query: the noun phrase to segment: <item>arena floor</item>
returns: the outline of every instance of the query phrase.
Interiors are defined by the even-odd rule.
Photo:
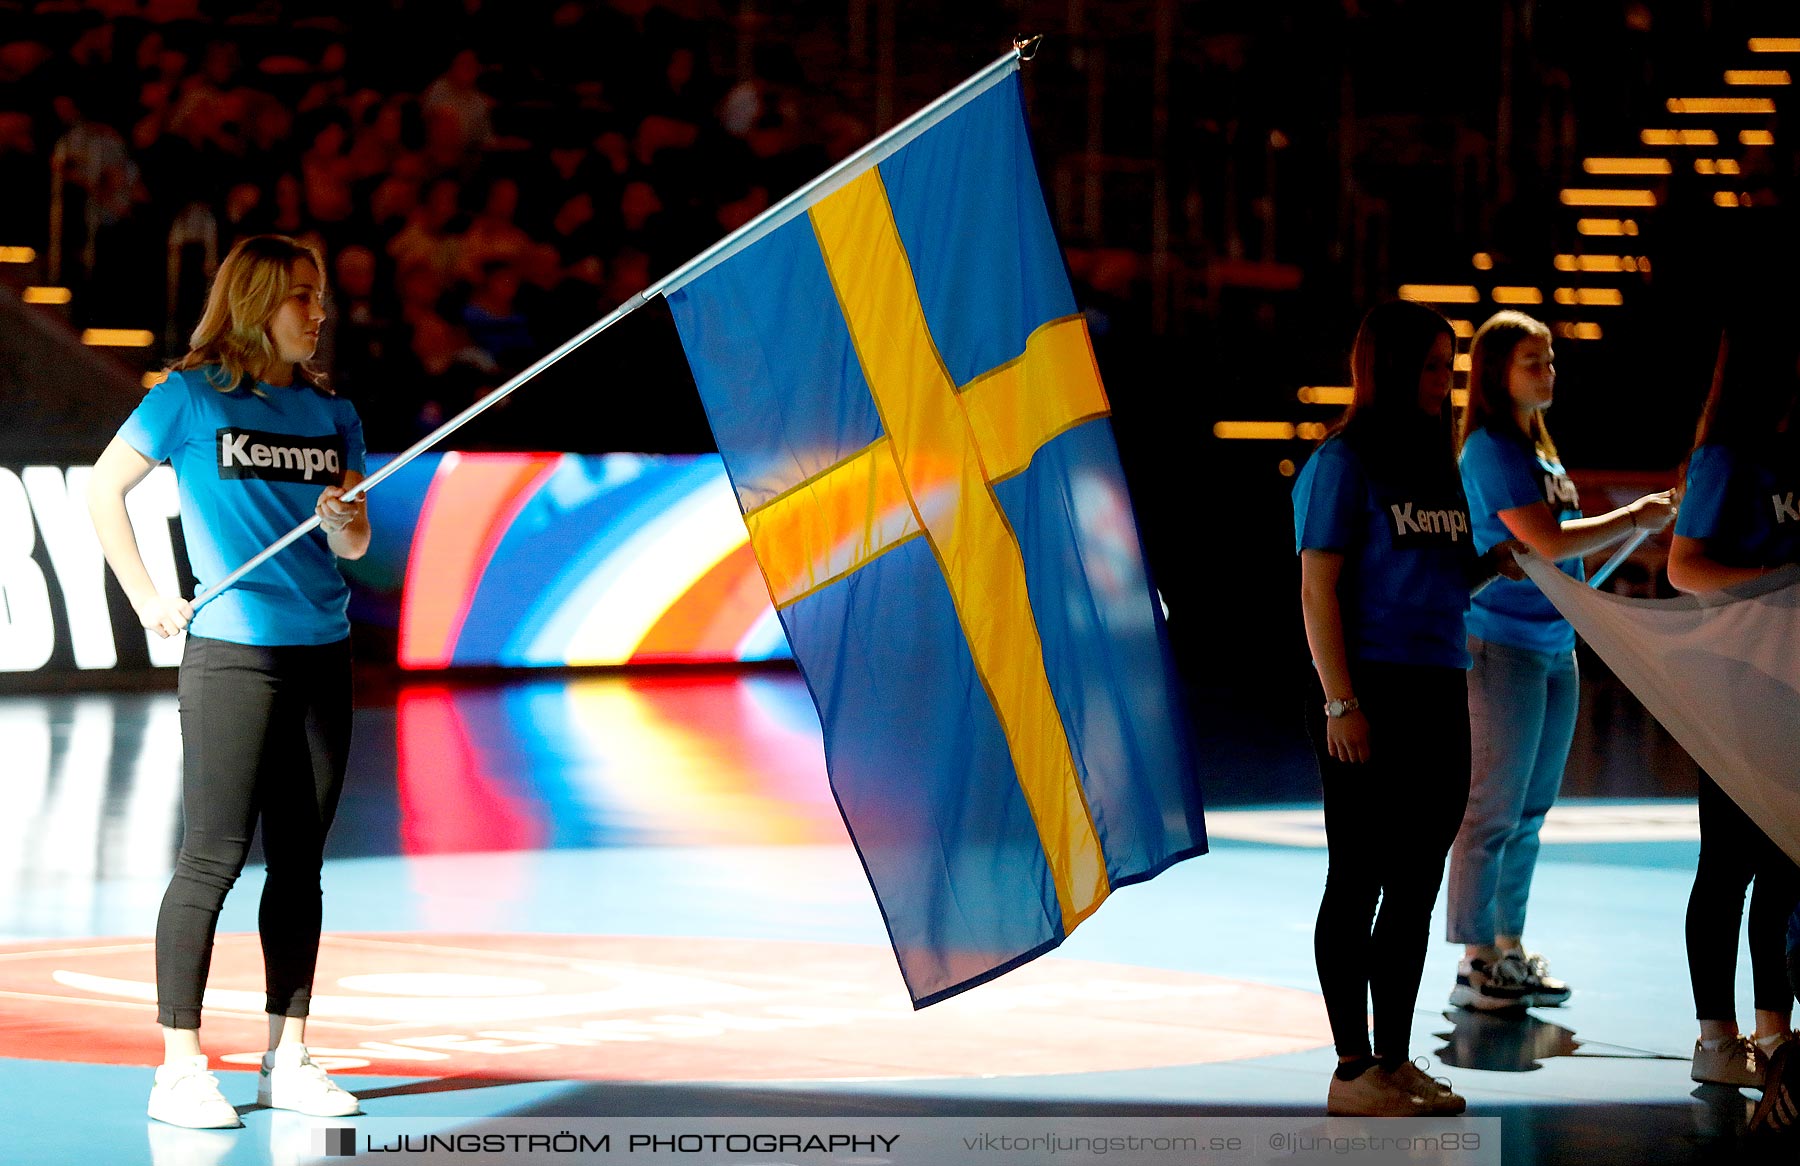
[[[308,1038],[317,1058],[364,1099],[367,1123],[422,1132],[476,1128],[500,1118],[969,1116],[1320,1117],[1333,1056],[1313,962],[1310,930],[1326,863],[1316,804],[1214,809],[1211,853],[1119,892],[1055,954],[918,1014],[908,1006],[878,911],[827,789],[816,720],[797,674],[762,671],[560,677],[490,683],[408,684],[362,699],[351,773],[324,875],[327,927]],[[265,1042],[255,915],[261,859],[256,854],[224,907],[202,1038],[245,1128],[222,1133],[175,1130],[143,1116],[157,1039],[150,935],[178,838],[179,734],[172,692],[0,698],[13,809],[0,828],[0,1104],[8,1162],[202,1166],[315,1161],[317,1121],[255,1106],[254,1064]],[[1457,950],[1434,946],[1415,1023],[1414,1050],[1440,1061],[1476,1116],[1500,1118],[1505,1163],[1742,1162],[1737,1136],[1756,1097],[1687,1080],[1693,1030],[1681,925],[1698,840],[1691,800],[1583,800],[1553,812],[1534,895],[1530,938],[1577,991],[1568,1007],[1515,1016],[1445,1015]]]

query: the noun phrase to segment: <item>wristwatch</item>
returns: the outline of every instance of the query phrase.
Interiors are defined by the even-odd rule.
[[[1326,717],[1334,719],[1341,718],[1359,709],[1359,701],[1354,696],[1346,699],[1332,699],[1327,701],[1324,706]]]

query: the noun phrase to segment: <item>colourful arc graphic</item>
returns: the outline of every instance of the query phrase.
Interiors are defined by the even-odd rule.
[[[546,453],[449,453],[423,456],[370,496],[372,520],[383,535],[368,559],[344,565],[356,589],[353,618],[397,627],[399,663],[415,671],[467,666],[542,666],[741,662],[791,658],[718,456],[577,455]]]

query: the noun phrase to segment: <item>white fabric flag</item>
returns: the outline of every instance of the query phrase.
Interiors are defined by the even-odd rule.
[[[1616,675],[1739,806],[1794,860],[1800,863],[1800,566],[1791,566],[1726,591],[1661,600],[1627,598],[1591,589],[1559,571],[1552,562],[1528,551],[1519,558],[1529,576]]]

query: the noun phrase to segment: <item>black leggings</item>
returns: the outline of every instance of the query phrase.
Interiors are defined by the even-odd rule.
[[[324,842],[336,809],[346,767],[351,721],[350,641],[318,646],[259,647],[189,636],[180,670],[179,695],[184,757],[183,788],[184,835],[174,875],[162,902],[155,934],[159,1024],[178,1029],[198,1029],[219,910],[245,862],[256,821],[261,817],[267,873],[259,914],[269,1014],[306,1017],[321,933],[321,873]]]
[[[1315,931],[1315,957],[1337,1051],[1342,1056],[1369,1056],[1368,1006],[1373,998],[1374,1050],[1388,1058],[1408,1055],[1413,1014],[1429,942],[1429,923],[1449,850],[1460,825],[1470,789],[1470,745],[1466,675],[1461,669],[1352,661],[1353,687],[1370,724],[1370,761],[1359,764],[1342,763],[1328,757],[1321,694],[1316,688],[1308,723],[1323,787],[1329,866]]]
[[[1687,950],[1697,1020],[1736,1021],[1735,977],[1745,893],[1754,881],[1749,914],[1748,942],[1752,967],[1754,1009],[1782,1013],[1792,1010],[1795,985],[1789,983],[1786,948],[1788,921],[1800,897],[1800,870],[1706,773],[1701,773],[1699,795],[1701,851],[1686,915]]]

